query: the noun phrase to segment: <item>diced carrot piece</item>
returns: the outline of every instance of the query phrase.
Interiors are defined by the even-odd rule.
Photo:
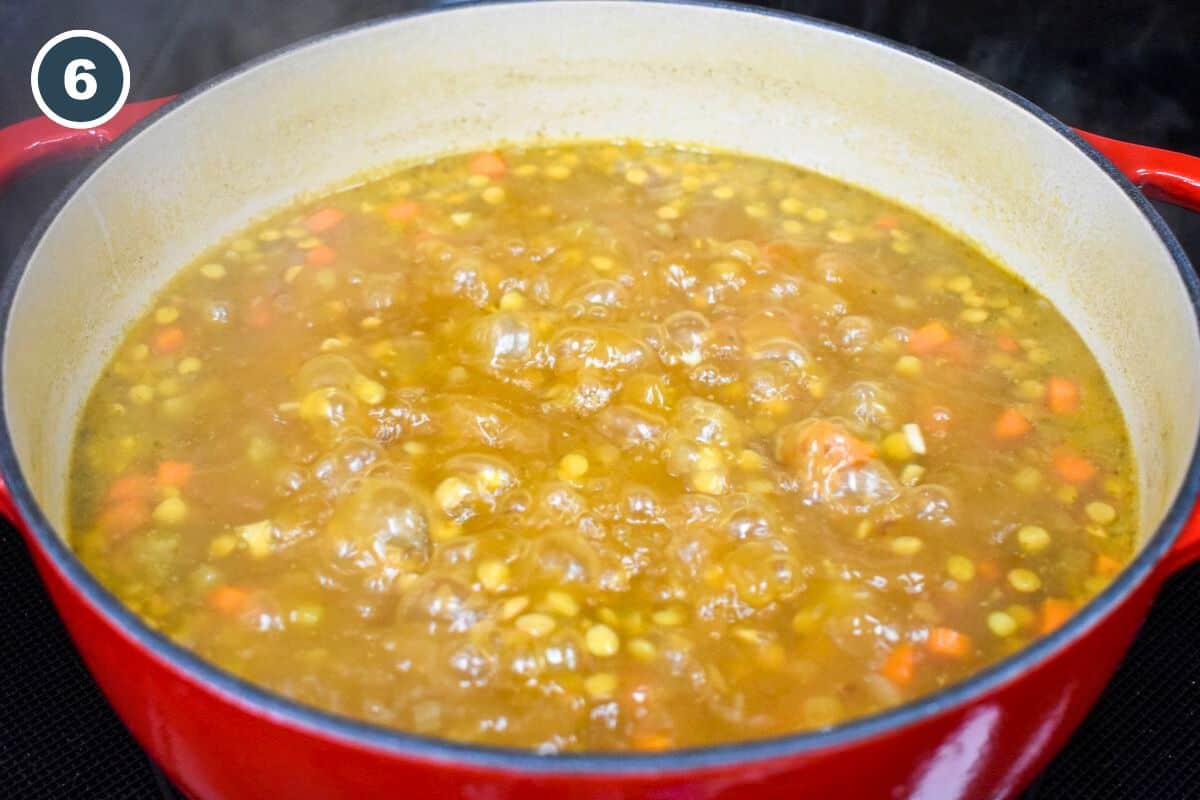
[[[252,300],[249,306],[246,321],[249,326],[256,329],[264,329],[270,325],[273,319],[273,315],[267,302],[263,298],[259,297]]]
[[[163,355],[173,353],[181,348],[185,340],[185,335],[181,328],[177,326],[170,326],[157,332],[153,339],[152,346],[153,350],[158,354]]]
[[[190,478],[193,471],[193,465],[188,462],[172,460],[165,460],[158,465],[156,478],[159,486],[169,486],[179,488],[185,485]]]
[[[1095,560],[1094,571],[1098,576],[1111,577],[1119,572],[1122,567],[1122,563],[1118,560],[1106,554],[1098,554]]]
[[[1052,463],[1057,474],[1064,480],[1070,483],[1086,483],[1096,476],[1097,468],[1090,460],[1072,452],[1064,450],[1060,450],[1053,456]]]
[[[1075,382],[1062,377],[1054,376],[1047,381],[1046,401],[1048,406],[1055,414],[1065,414],[1074,412],[1079,408],[1080,398],[1079,386]]]
[[[407,221],[416,217],[420,210],[419,204],[413,201],[404,200],[396,203],[390,206],[386,209],[385,214],[389,219],[400,221]]]
[[[114,504],[132,500],[145,501],[152,497],[154,492],[154,482],[149,476],[137,474],[127,474],[116,479],[110,484],[107,494],[107,499]]]
[[[980,560],[976,562],[976,573],[983,579],[989,582],[994,583],[998,581],[1000,577],[1000,570],[996,563],[990,560]]]
[[[1014,354],[1020,351],[1020,344],[1013,338],[1006,335],[998,335],[995,340],[998,348],[1005,353]]]
[[[337,208],[330,207],[318,211],[306,218],[303,225],[312,233],[321,233],[333,228],[343,221],[345,217],[345,213]]]
[[[660,751],[668,749],[672,746],[673,740],[667,734],[644,732],[633,735],[632,741],[633,747],[638,750],[647,751]]]
[[[882,215],[873,222],[874,226],[885,230],[890,230],[896,228],[898,224],[898,219],[892,215]]]
[[[98,519],[98,525],[108,535],[118,537],[123,536],[144,525],[149,521],[149,510],[146,503],[140,499],[130,499],[109,507],[102,512]]]
[[[206,597],[206,602],[211,608],[228,615],[236,614],[246,607],[250,599],[250,594],[245,589],[228,585],[222,585],[211,590]]]
[[[1031,424],[1017,409],[1007,408],[994,423],[993,432],[996,438],[1010,440],[1025,436],[1032,428]]]
[[[1039,630],[1044,634],[1054,631],[1067,621],[1075,610],[1075,604],[1069,600],[1057,598],[1047,598],[1042,602]]]
[[[967,343],[959,339],[952,339],[941,347],[939,353],[955,364],[965,364],[970,363],[973,359],[973,354]]]
[[[507,164],[497,152],[486,151],[477,154],[471,158],[468,165],[469,171],[474,174],[486,176],[490,178],[498,178],[504,176],[507,170]]]
[[[969,654],[971,647],[971,641],[969,636],[953,629],[944,627],[936,627],[931,629],[929,633],[928,646],[931,651],[940,655],[956,658],[962,658]]]
[[[337,251],[327,245],[322,244],[308,250],[306,256],[306,263],[318,266],[326,266],[335,262],[337,258]]]
[[[815,419],[789,426],[780,432],[777,444],[777,455],[782,462],[793,468],[808,468],[820,473],[865,463],[876,455],[874,446],[856,437],[840,424],[822,419]]]
[[[910,352],[917,354],[929,354],[941,348],[951,341],[952,337],[949,330],[940,321],[932,321],[912,331],[906,347]]]
[[[909,643],[902,643],[890,651],[880,670],[881,674],[894,684],[898,686],[904,686],[910,683],[914,676],[915,658],[914,648]]]

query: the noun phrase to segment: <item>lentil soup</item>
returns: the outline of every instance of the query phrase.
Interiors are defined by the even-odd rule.
[[[661,750],[820,728],[904,702],[959,680],[1051,631],[1109,582],[1134,551],[1135,475],[1121,415],[1098,364],[1064,318],[1030,288],[921,216],[857,189],[786,165],[723,153],[625,142],[519,148],[440,158],[290,210],[247,229],[183,270],[127,334],[93,391],[80,422],[70,479],[71,543],[102,582],[153,627],[238,676],[324,709],[421,734],[540,750]]]

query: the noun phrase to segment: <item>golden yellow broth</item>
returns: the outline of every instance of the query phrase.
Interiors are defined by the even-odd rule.
[[[553,751],[691,747],[822,727],[901,703],[959,680],[1049,631],[1106,584],[1132,553],[1136,503],[1132,462],[1119,410],[1096,362],[1066,321],[1031,289],[922,217],[865,192],[776,162],[663,146],[597,143],[445,157],[286,212],[242,232],[184,269],[129,332],[92,393],[80,426],[70,483],[72,541],[87,565],[131,608],[171,638],[245,679],[324,709],[422,734]]]

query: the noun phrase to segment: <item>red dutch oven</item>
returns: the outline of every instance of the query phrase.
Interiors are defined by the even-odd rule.
[[[361,798],[390,796],[486,798],[998,798],[1017,793],[1061,746],[1101,692],[1168,574],[1200,556],[1200,523],[1193,511],[1200,482],[1196,451],[1200,417],[1199,284],[1175,238],[1138,190],[1196,209],[1200,204],[1200,160],[1073,131],[1024,99],[927,54],[824,22],[715,4],[590,2],[470,6],[379,21],[301,43],[172,100],[133,104],[95,131],[69,131],[37,119],[0,131],[0,179],[44,157],[83,151],[114,141],[56,202],[34,230],[9,275],[2,300],[3,513],[21,529],[50,594],[91,672],[126,725],[177,785],[194,798]],[[179,265],[253,216],[391,162],[540,136],[551,139],[632,137],[702,143],[788,161],[871,189],[922,211],[986,249],[1052,300],[1084,336],[1107,373],[1124,412],[1139,467],[1141,552],[1113,583],[1061,629],[968,680],[892,710],[819,732],[664,754],[576,754],[547,757],[522,751],[457,744],[387,730],[314,710],[240,681],[145,627],[88,573],[63,541],[66,461],[78,410],[122,329]]]

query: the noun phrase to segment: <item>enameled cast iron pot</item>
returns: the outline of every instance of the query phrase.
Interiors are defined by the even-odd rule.
[[[1200,204],[1200,160],[1077,134],[1025,100],[925,54],[827,23],[724,6],[669,3],[552,2],[472,6],[367,24],[292,47],[176,99],[134,126],[64,193],[30,236],[4,287],[0,463],[9,494],[3,511],[21,528],[51,596],[92,673],[125,723],[176,784],[195,798],[518,798],[996,798],[1017,793],[1063,743],[1109,679],[1165,576],[1200,555],[1200,524],[1192,512],[1200,482],[1196,451],[1200,414],[1199,284],[1176,240],[1129,179],[1182,204]],[[251,217],[389,162],[542,135],[552,139],[631,137],[702,143],[788,161],[871,189],[929,214],[984,247],[1049,297],[1089,341],[1126,413],[1140,472],[1142,547],[1115,582],[1060,630],[964,682],[896,709],[823,731],[756,742],[661,754],[537,756],[520,751],[466,746],[385,730],[313,710],[246,684],[191,655],[145,626],[94,580],[64,544],[64,474],[77,411],[121,331],[177,267]],[[78,150],[115,137],[163,101],[134,105],[98,131],[79,133],[32,121],[0,133],[0,174],[49,153]]]

